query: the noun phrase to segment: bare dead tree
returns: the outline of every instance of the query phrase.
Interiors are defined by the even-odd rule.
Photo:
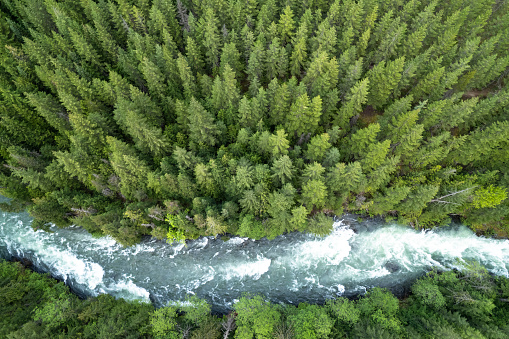
[[[227,28],[226,27],[224,23],[222,29],[223,38],[227,39],[225,38],[227,38],[229,33]]]
[[[452,202],[446,200],[442,200],[442,199],[462,193],[473,189],[477,187],[478,186],[473,186],[462,190],[453,192],[449,194],[439,197],[440,198],[430,200],[430,202],[433,202],[445,204],[453,204],[460,205],[460,204]]]
[[[300,145],[304,143],[308,142],[311,136],[311,133],[302,133],[302,134],[299,139],[297,143],[297,145]]]
[[[178,325],[178,327],[179,329],[183,339],[185,339],[189,338],[189,336],[190,332],[193,327],[191,324],[185,323],[186,324]]]
[[[233,313],[231,313],[227,315],[226,320],[221,323],[224,332],[223,339],[228,339],[229,334],[236,329],[235,316]]]
[[[292,339],[296,336],[295,335],[292,325],[288,325],[284,322],[276,326],[274,333],[274,338],[277,339]]]
[[[153,219],[160,221],[164,221],[164,212],[162,208],[158,206],[156,206],[151,208],[150,208],[148,212],[149,212],[148,216]]]
[[[97,210],[92,207],[87,208],[89,209],[77,208],[71,208],[72,211],[77,213],[79,215],[83,215],[88,216],[92,214],[97,213]]]
[[[187,8],[182,4],[181,0],[177,0],[177,8],[178,14],[180,19],[179,22],[187,32],[190,32],[190,28],[188,20],[189,15],[187,13]]]

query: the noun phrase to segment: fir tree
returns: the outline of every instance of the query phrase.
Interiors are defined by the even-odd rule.
[[[218,128],[215,124],[213,115],[204,109],[202,105],[192,96],[189,106],[187,110],[189,119],[190,139],[198,145],[214,146],[217,140],[216,137],[219,132]]]

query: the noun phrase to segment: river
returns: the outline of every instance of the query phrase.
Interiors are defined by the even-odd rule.
[[[397,294],[404,294],[410,283],[433,267],[444,269],[458,267],[457,259],[480,261],[492,274],[509,276],[509,240],[498,240],[478,237],[465,226],[451,226],[435,231],[417,231],[407,227],[371,220],[358,222],[355,216],[344,215],[334,223],[334,230],[329,236],[321,237],[297,233],[279,236],[273,240],[253,240],[235,237],[227,241],[207,237],[192,241],[186,245],[169,245],[153,239],[146,239],[136,246],[126,248],[118,244],[111,237],[94,238],[84,230],[76,227],[66,229],[50,228],[54,232],[34,231],[30,228],[31,219],[27,213],[10,213],[0,212],[0,256],[4,258],[21,257],[29,259],[38,270],[50,272],[53,276],[63,280],[77,293],[86,296],[107,293],[119,297],[154,302],[157,307],[185,298],[185,294],[194,294],[207,300],[215,312],[225,313],[243,293],[262,294],[274,302],[297,304],[301,302],[322,303],[327,299],[339,296],[351,296],[363,293],[366,289],[375,286],[387,287]]]

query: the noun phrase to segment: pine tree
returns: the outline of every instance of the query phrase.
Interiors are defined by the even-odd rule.
[[[342,77],[339,81],[338,87],[340,92],[341,98],[344,99],[349,95],[351,90],[356,84],[360,79],[363,73],[363,58],[360,58],[351,65],[348,68],[344,73]]]
[[[405,23],[401,23],[398,16],[391,24],[383,33],[380,39],[377,43],[378,49],[375,53],[374,61],[377,65],[380,61],[389,60],[396,55],[401,43],[404,39],[406,34],[407,26]]]
[[[410,158],[414,151],[420,146],[423,135],[424,128],[423,125],[416,125],[412,128],[404,135],[401,138],[393,147],[395,147],[395,151],[394,154]]]
[[[253,128],[256,124],[259,119],[256,119],[259,117],[254,116],[252,106],[252,100],[248,99],[245,95],[240,102],[239,106],[238,115],[240,126],[245,127],[249,127]]]
[[[446,157],[452,148],[453,144],[447,145],[442,145],[448,140],[452,138],[450,132],[445,132],[441,134],[427,139],[427,140],[407,162],[409,162],[413,168],[423,168],[428,165],[438,164]]]
[[[298,77],[301,75],[302,69],[304,67],[307,60],[307,41],[308,30],[307,25],[304,23],[300,25],[296,35],[293,42],[293,50],[290,59],[290,71],[291,75]]]
[[[149,15],[150,19],[147,24],[150,33],[151,29],[159,33],[164,41],[163,29],[167,29],[169,34],[171,35],[176,44],[180,45],[183,41],[182,35],[182,31],[181,27],[178,22],[177,17],[177,10],[175,7],[174,2],[167,0],[154,0]]]
[[[113,169],[118,176],[120,181],[120,191],[122,195],[131,200],[142,200],[146,198],[147,180],[149,169],[145,162],[138,158],[138,157],[128,145],[119,140],[109,136],[106,139],[111,152],[109,158]]]
[[[424,40],[428,31],[429,23],[425,23],[417,28],[412,32],[408,34],[407,38],[403,40],[402,44],[399,48],[400,52],[400,55],[404,55],[408,58],[417,56],[422,48]]]
[[[185,97],[189,98],[196,94],[196,81],[186,59],[180,53],[177,60],[177,65],[181,81],[184,88]]]
[[[279,158],[274,160],[272,168],[271,168],[274,174],[272,175],[275,177],[284,185],[288,181],[292,180],[294,173],[294,167],[292,161],[288,155],[284,155]]]
[[[287,135],[284,129],[279,129],[281,130],[277,130],[275,134],[271,135],[269,139],[269,146],[271,150],[273,157],[279,157],[279,156],[288,154],[289,142],[287,138],[286,140]]]
[[[305,76],[302,81],[307,87],[309,92],[313,97],[324,94],[335,88],[337,84],[338,74],[339,73],[338,64],[335,58],[329,59],[327,53],[328,52],[320,52],[311,62]]]
[[[190,135],[190,139],[198,145],[214,146],[217,140],[216,137],[219,133],[219,129],[214,122],[214,118],[212,114],[205,110],[201,104],[192,96],[188,109],[189,125]]]
[[[322,102],[320,96],[317,96],[310,102],[306,92],[304,94],[298,97],[294,104],[291,105],[290,111],[287,116],[286,126],[289,132],[290,133],[299,136],[304,133],[312,133],[317,129],[322,111]]]
[[[307,148],[306,156],[312,161],[322,161],[325,156],[327,151],[331,146],[329,142],[330,137],[327,133],[323,133],[323,134],[312,137],[308,145],[308,150]]]
[[[422,211],[438,192],[439,188],[438,186],[428,185],[417,185],[419,186],[414,186],[410,192],[407,196],[396,208],[403,217],[407,220],[413,223],[416,223],[417,218],[421,215]]]
[[[269,85],[269,91],[275,87],[273,98],[270,104],[269,115],[269,121],[271,125],[276,126],[283,123],[288,112],[290,108],[290,94],[289,89],[287,83],[279,85],[275,78]]]
[[[280,17],[278,24],[278,29],[279,37],[283,46],[287,45],[291,41],[294,34],[295,23],[293,19],[293,12],[290,6],[286,6],[283,11]]]
[[[151,95],[161,100],[166,96],[166,86],[164,83],[165,77],[157,66],[147,58],[144,58],[140,65],[140,70],[144,77]]]
[[[351,89],[350,94],[346,99],[346,101],[341,107],[339,111],[337,116],[334,121],[334,124],[344,129],[348,127],[350,119],[362,111],[363,105],[367,102],[368,98],[370,80],[367,78],[359,82]]]
[[[216,17],[212,8],[208,8],[204,11],[204,15],[199,19],[200,30],[202,33],[201,42],[205,50],[205,54],[207,58],[208,66],[212,69],[216,69],[219,65],[219,56],[220,42],[219,33],[218,29],[219,25],[218,19]]]
[[[353,134],[350,138],[350,143],[348,147],[348,152],[356,158],[362,157],[368,153],[371,145],[375,144],[377,136],[380,131],[380,124],[374,123],[365,128],[359,130]]]
[[[314,37],[310,39],[310,44],[313,51],[317,54],[323,52],[333,56],[337,54],[337,40],[336,28],[330,25],[329,21],[326,17],[320,24],[316,33]],[[338,46],[340,49],[345,46]]]
[[[467,136],[465,143],[450,156],[457,162],[465,165],[475,161],[478,161],[483,159],[488,160],[487,156],[501,145],[506,144],[509,137],[509,123],[505,122],[496,122],[484,129],[478,129],[473,133]]]
[[[258,89],[261,84],[262,79],[265,60],[265,51],[263,47],[263,43],[258,40],[254,45],[248,59],[247,66],[247,77],[250,83],[250,92],[252,96]]]
[[[202,59],[202,54],[199,48],[194,39],[190,36],[188,36],[186,46],[186,58],[188,62],[189,66],[193,72],[191,73],[195,74],[202,71],[204,66],[204,62]]]
[[[242,76],[243,65],[240,60],[240,52],[238,51],[235,43],[233,42],[224,45],[220,59],[220,64],[221,72],[224,73],[226,67],[231,67],[235,73],[235,77],[238,78]]]
[[[70,127],[68,119],[68,115],[65,109],[56,101],[52,95],[41,92],[36,93],[27,93],[26,95],[30,104],[34,107],[41,116],[45,118],[50,125],[61,133],[65,135],[65,131],[69,130]]]
[[[282,48],[279,38],[275,37],[270,44],[265,56],[265,73],[268,80],[275,78],[282,78],[286,76],[288,67],[288,59],[286,50],[283,46]]]
[[[323,173],[324,174],[325,173],[325,169],[321,164],[317,162],[314,162],[310,164],[306,164],[304,169],[302,172],[301,179],[302,183],[305,183],[311,180],[319,180],[324,181]]]
[[[237,80],[235,77],[235,71],[231,68],[229,64],[225,64],[222,74],[222,88],[224,95],[225,100],[224,105],[232,111],[236,111],[238,107],[238,102],[240,98],[240,92],[237,84]]]
[[[387,156],[391,144],[391,140],[384,140],[383,142],[379,142],[370,144],[367,151],[361,161],[362,168],[368,173],[378,167],[383,163]]]
[[[125,118],[126,129],[135,142],[136,147],[141,151],[145,153],[151,152],[154,156],[159,157],[165,154],[169,148],[169,142],[162,134],[161,129],[150,125],[146,118],[133,110],[129,110],[123,114],[125,114]]]
[[[394,186],[396,187],[391,187],[383,191],[383,194],[381,193],[376,194],[373,200],[375,202],[369,208],[370,214],[375,215],[379,215],[394,211],[395,208],[398,203],[405,199],[410,192],[411,188],[406,186]]]
[[[302,186],[302,201],[310,211],[314,208],[320,209],[325,207],[327,198],[327,188],[324,183],[320,180],[311,180]]]
[[[409,94],[411,94],[415,99],[419,100],[423,98],[428,94],[434,90],[440,83],[440,81],[445,73],[445,67],[440,67],[440,64],[443,58],[439,57],[436,61],[432,63],[432,67],[431,71],[421,78],[415,87],[412,88]]]
[[[366,187],[363,189],[367,192],[373,192],[377,190],[382,187],[386,187],[391,180],[391,175],[398,169],[400,162],[400,156],[396,154],[396,156],[388,158],[375,168],[369,172],[367,176],[367,180]],[[381,145],[382,151],[377,154],[378,155],[383,153],[383,145]],[[371,159],[376,159],[376,155],[375,156]],[[365,158],[365,162],[368,163],[366,160],[369,158]]]
[[[464,122],[459,125],[463,128],[467,128],[470,127],[475,126],[476,123],[489,121],[489,119],[499,119],[499,116],[504,109],[509,105],[509,90],[505,89],[507,90],[502,90],[485,99],[479,101],[474,110],[470,111],[469,114],[464,116],[463,118]]]
[[[400,119],[400,117],[406,114],[410,111],[413,101],[413,97],[410,95],[401,98],[395,101],[389,106],[385,109],[384,113],[377,121],[381,128],[382,135],[385,136],[389,135],[390,131],[389,129],[391,124],[394,125],[393,123],[394,119]],[[416,111],[412,113],[412,117],[416,115],[418,116],[419,111],[415,110]]]
[[[390,96],[392,91],[397,85],[400,80],[403,69],[405,58],[401,57],[393,61],[386,62],[382,61],[369,71],[368,74],[370,89],[367,100],[367,103],[377,108],[384,106],[387,102]]]

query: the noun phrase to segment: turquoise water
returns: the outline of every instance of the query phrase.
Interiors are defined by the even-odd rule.
[[[122,247],[109,237],[95,238],[82,229],[74,227],[66,229],[52,228],[53,233],[31,230],[31,220],[27,213],[0,213],[0,255],[5,258],[12,256],[28,258],[40,270],[48,271],[63,280],[81,295],[93,295],[105,293],[130,299],[151,300],[159,306],[183,299],[186,294],[194,294],[209,301],[216,312],[226,312],[244,292],[263,294],[275,302],[296,304],[300,302],[321,303],[329,298],[358,294],[373,286],[387,287],[397,293],[403,293],[412,281],[433,267],[447,269],[458,265],[456,258],[479,261],[495,274],[509,276],[509,241],[477,237],[467,227],[457,226],[435,231],[421,232],[405,227],[371,220],[360,223],[352,216],[344,216],[334,223],[334,231],[324,238],[296,233],[280,236],[273,240],[255,241],[237,237],[225,242],[211,237],[191,241],[186,245],[170,245],[150,239],[129,248]]]

